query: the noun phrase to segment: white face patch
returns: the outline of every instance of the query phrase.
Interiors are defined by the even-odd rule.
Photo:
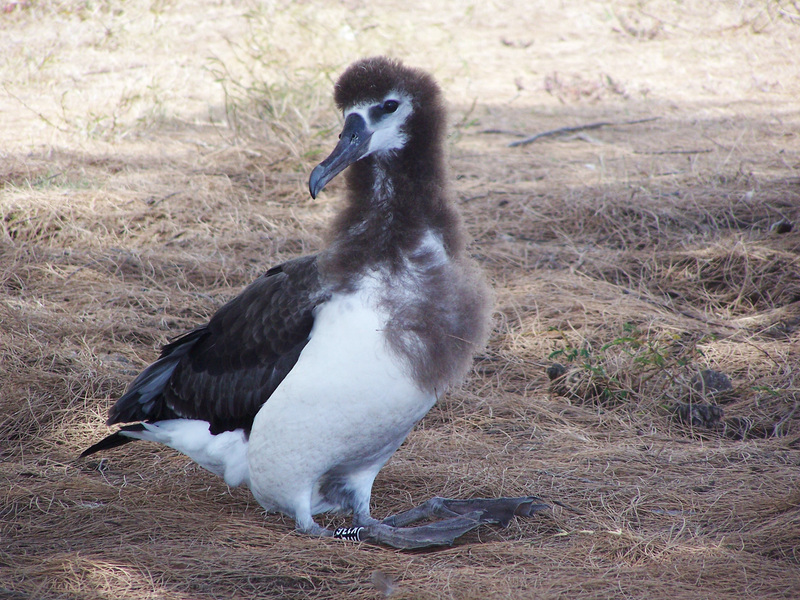
[[[358,114],[363,118],[371,135],[369,147],[364,156],[395,151],[403,148],[407,140],[407,135],[401,130],[413,110],[410,97],[404,93],[396,92],[391,92],[385,96],[381,102],[357,105],[347,110],[344,115],[345,119],[351,114]],[[397,108],[392,112],[387,112],[381,108],[391,101],[397,102]]]

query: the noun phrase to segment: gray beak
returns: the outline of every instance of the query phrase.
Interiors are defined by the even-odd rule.
[[[369,143],[372,133],[367,127],[366,123],[360,115],[353,113],[346,118],[343,129],[340,135],[340,139],[333,152],[312,171],[309,180],[309,190],[312,198],[316,198],[325,185],[348,166],[357,161],[365,155],[369,147]]]

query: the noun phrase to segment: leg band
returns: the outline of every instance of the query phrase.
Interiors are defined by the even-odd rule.
[[[337,528],[334,532],[333,537],[337,539],[342,539],[354,541],[361,541],[360,535],[364,528],[364,527],[343,527]]]

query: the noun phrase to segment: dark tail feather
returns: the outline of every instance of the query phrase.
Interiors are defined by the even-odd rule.
[[[107,424],[110,425],[121,422],[142,421],[154,421],[172,418],[177,416],[163,401],[163,390],[177,365],[188,353],[197,341],[207,335],[207,326],[202,326],[186,333],[163,347],[160,358],[140,373],[130,385],[127,391],[110,409]],[[84,458],[97,452],[114,448],[136,440],[140,436],[128,436],[125,432],[138,433],[145,431],[145,427],[140,423],[121,427],[119,431],[104,438],[81,453],[80,458]]]
[[[124,431],[136,432],[140,432],[145,430],[144,426],[140,423],[123,427],[118,431],[104,438],[81,453],[79,458],[84,458],[99,451],[111,449],[128,443],[136,440],[137,438],[131,437],[124,435]]]
[[[135,378],[124,395],[116,401],[109,411],[108,425],[137,421],[155,421],[178,417],[163,401],[163,391],[179,362],[186,356],[197,341],[207,334],[207,327],[203,326],[190,331],[163,347],[160,358],[145,369]]]

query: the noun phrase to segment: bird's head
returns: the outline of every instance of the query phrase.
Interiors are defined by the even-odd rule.
[[[387,158],[397,155],[413,144],[439,145],[443,134],[445,117],[439,88],[431,76],[424,72],[407,67],[398,61],[382,57],[373,57],[354,62],[341,76],[335,85],[335,100],[344,117],[344,126],[334,151],[312,171],[309,182],[310,194],[314,199],[329,181],[351,164],[368,156]]]

